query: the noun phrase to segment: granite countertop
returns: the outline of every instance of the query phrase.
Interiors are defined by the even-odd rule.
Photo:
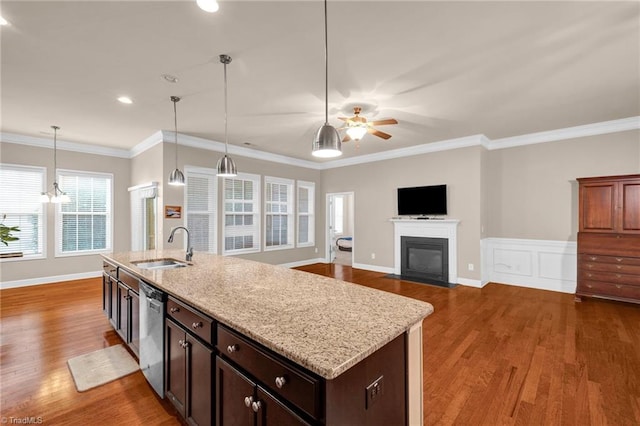
[[[191,266],[173,269],[143,270],[130,263],[141,260],[164,258],[184,259],[184,251],[167,250],[128,252],[102,255],[107,259],[196,308],[281,355],[329,380],[338,376],[434,312],[431,304],[402,296],[310,273],[233,257],[195,252]]]

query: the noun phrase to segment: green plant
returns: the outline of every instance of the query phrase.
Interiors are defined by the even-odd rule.
[[[19,227],[15,226],[11,227],[7,226],[3,223],[6,218],[6,213],[2,218],[2,223],[0,223],[0,241],[6,246],[8,246],[8,242],[16,241],[20,239],[11,234],[14,232],[18,232],[20,231]]]

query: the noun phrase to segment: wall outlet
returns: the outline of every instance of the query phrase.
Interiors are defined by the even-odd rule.
[[[315,251],[315,253],[318,253],[318,249],[316,246]]]
[[[376,402],[381,398],[384,392],[383,383],[383,377],[385,376],[381,376],[366,387],[366,409],[368,409]]]
[[[371,259],[375,259],[376,258],[376,254],[375,253],[371,253]]]
[[[473,263],[469,263],[468,266],[468,270],[470,271],[474,271],[474,265]]]

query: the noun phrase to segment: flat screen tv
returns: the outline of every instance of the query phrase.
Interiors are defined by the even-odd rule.
[[[447,215],[447,192],[446,185],[433,185],[428,186],[401,188],[397,188],[398,216],[411,215],[421,216],[436,215]]]

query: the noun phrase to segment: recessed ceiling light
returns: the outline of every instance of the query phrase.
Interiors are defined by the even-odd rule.
[[[117,99],[117,100],[122,103],[127,104],[131,104],[133,103],[132,99],[126,96],[122,96]]]
[[[219,6],[216,0],[196,0],[197,5],[204,11],[213,13],[219,10]]]
[[[178,82],[178,78],[175,76],[168,74],[161,74],[162,78],[168,82],[172,83],[176,83]]]
[[[0,16],[0,26],[5,26],[9,24],[9,22],[4,18]]]

